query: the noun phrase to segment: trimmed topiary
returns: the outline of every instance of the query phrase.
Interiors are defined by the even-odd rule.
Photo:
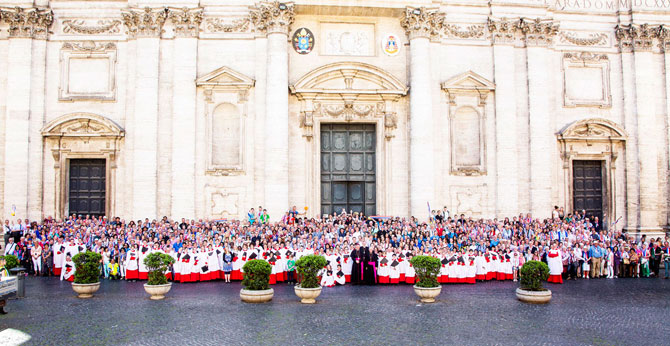
[[[99,282],[100,270],[100,262],[102,258],[100,254],[89,251],[76,254],[72,259],[75,264],[76,269],[75,274],[74,283],[79,284],[90,284]]]
[[[318,272],[327,265],[327,261],[323,256],[315,255],[308,255],[300,258],[295,264],[297,271],[301,278],[300,287],[303,288],[316,288],[320,287],[320,283],[318,280]]]
[[[426,288],[434,288],[440,286],[437,280],[438,275],[441,267],[441,263],[439,259],[429,256],[425,256],[421,255],[419,256],[414,256],[410,261],[415,270],[418,281],[416,284],[417,287]]]
[[[254,259],[254,260],[247,261],[243,267],[244,277],[242,284],[246,290],[269,290],[269,279],[272,269],[271,265],[265,260]]]
[[[545,281],[549,278],[549,270],[548,265],[543,262],[531,260],[525,263],[520,269],[520,283],[521,289],[529,291],[546,291],[542,284]]]
[[[154,252],[146,256],[143,261],[148,270],[148,280],[147,285],[164,285],[168,283],[165,273],[171,264],[172,265],[175,261],[172,257],[164,253],[158,252]]]

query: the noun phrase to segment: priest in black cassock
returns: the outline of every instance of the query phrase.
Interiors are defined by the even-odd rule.
[[[364,276],[364,265],[365,255],[363,249],[360,244],[356,244],[350,255],[350,259],[353,261],[352,264],[351,282],[353,285],[362,284],[363,282]]]
[[[374,247],[370,251],[366,246],[365,251],[364,281],[365,285],[373,285],[377,284],[377,269],[379,264],[378,261],[378,255]]]

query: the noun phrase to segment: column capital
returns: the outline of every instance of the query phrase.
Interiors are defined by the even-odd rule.
[[[122,12],[123,21],[128,30],[128,34],[129,38],[146,37],[160,37],[162,29],[170,11],[168,8],[160,8],[154,9],[147,7],[143,9],[131,9],[123,11]]]
[[[437,37],[444,27],[445,14],[439,11],[439,9],[422,7],[418,8],[410,7],[406,7],[404,15],[400,22],[410,41],[415,38],[423,37],[430,38],[428,39]]]
[[[487,24],[488,29],[491,34],[491,37],[494,44],[514,44],[519,40],[529,46],[549,46],[553,41],[554,36],[558,33],[559,25],[554,23],[553,19],[543,19],[539,18],[531,19],[524,18],[512,19],[503,18],[498,20],[489,18]]]
[[[670,29],[663,24],[657,25],[650,25],[646,23],[644,24],[632,24],[622,25],[620,24],[615,27],[615,36],[619,42],[619,48],[621,52],[630,52],[634,51],[641,52],[645,52],[652,51],[655,47],[654,42],[661,52],[665,51],[665,47],[670,44]]]
[[[203,19],[203,12],[202,8],[189,8],[185,7],[181,9],[174,9],[170,8],[168,14],[168,19],[173,23],[175,34],[178,37],[193,38],[198,36],[200,25]]]
[[[292,2],[266,1],[264,2],[260,2],[250,9],[250,19],[253,24],[256,31],[267,34],[274,33],[278,33],[289,34],[290,26],[294,21],[295,15],[295,9]]]
[[[526,44],[528,46],[549,46],[553,41],[553,39],[559,30],[559,25],[554,23],[553,19],[542,19],[538,18],[531,20],[520,18],[520,30],[525,34]]]
[[[53,12],[49,9],[28,8],[16,7],[13,9],[0,9],[0,21],[3,21],[9,25],[9,37],[20,37],[27,38],[46,39],[49,28],[53,22]]]

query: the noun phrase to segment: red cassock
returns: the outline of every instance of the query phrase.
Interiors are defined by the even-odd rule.
[[[560,254],[558,251],[550,250],[547,255],[548,257],[549,267],[550,271],[550,275],[547,281],[553,283],[562,284],[563,282],[562,276],[561,274],[563,269],[562,262],[560,258]]]

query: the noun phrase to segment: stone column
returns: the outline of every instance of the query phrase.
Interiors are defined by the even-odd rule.
[[[44,103],[39,104],[39,100],[43,100],[44,90],[44,75],[33,71],[35,67],[45,65],[45,41],[48,29],[53,21],[53,14],[49,11],[31,8],[25,9],[17,7],[13,10],[2,11],[1,19],[9,25],[9,35],[7,68],[7,85],[5,126],[5,149],[4,158],[5,162],[4,197],[3,195],[5,209],[2,213],[5,217],[18,218],[37,218],[41,216],[41,210],[36,215],[34,207],[29,210],[28,205],[41,207],[41,191],[37,191],[41,186],[41,166],[29,166],[31,160],[42,161],[41,136],[35,137],[40,129],[35,130],[36,126],[42,127]],[[31,102],[31,94],[41,92],[41,96]],[[16,216],[10,217],[12,205],[16,206]],[[43,87],[33,91],[33,82]],[[38,144],[29,145],[31,141],[38,140]],[[31,114],[31,107],[36,107],[35,112]],[[42,61],[33,63],[36,58]],[[34,174],[39,167],[39,174]]]
[[[443,24],[444,15],[437,10],[422,8],[406,8],[405,15],[400,24],[405,30],[410,42],[410,125],[410,214],[423,221],[428,218],[427,202],[434,202],[434,192],[435,188],[433,156],[433,104],[431,87],[430,48],[430,38],[438,33]]]
[[[190,218],[195,217],[195,140],[196,128],[195,124],[196,110],[196,89],[195,80],[197,76],[197,55],[199,26],[202,20],[202,9],[193,9],[191,10],[171,10],[169,17],[175,25],[173,92],[173,110],[172,177],[172,217],[177,218],[185,217]]]
[[[519,195],[518,188],[519,177],[518,172],[518,160],[516,140],[517,136],[516,78],[515,61],[515,51],[516,33],[512,26],[504,21],[489,21],[489,30],[492,34],[494,67],[495,97],[496,175],[496,207],[495,212],[498,218],[513,215],[520,213],[518,199]]]
[[[556,159],[552,155],[556,140],[551,125],[550,111],[551,107],[550,97],[553,90],[547,74],[547,68],[549,64],[549,53],[547,47],[552,41],[558,29],[558,25],[554,25],[551,21],[539,21],[527,22],[521,21],[520,28],[526,35],[528,78],[530,156],[530,182],[531,212],[534,217],[544,218],[551,216],[552,204],[552,164]]]
[[[142,10],[131,10],[122,13],[125,24],[128,28],[129,39],[136,39],[136,59],[134,120],[127,132],[134,131],[133,170],[133,179],[132,218],[157,218],[157,161],[158,108],[160,35],[167,16],[167,10],[146,8]]]
[[[288,195],[289,189],[288,166],[289,162],[288,143],[288,35],[290,26],[294,19],[294,7],[292,3],[263,2],[251,9],[251,19],[257,31],[266,33],[267,37],[266,109],[265,120],[265,145],[264,149],[265,167],[264,191],[265,199],[263,207],[267,209],[269,214],[274,221],[280,219],[289,207]]]

